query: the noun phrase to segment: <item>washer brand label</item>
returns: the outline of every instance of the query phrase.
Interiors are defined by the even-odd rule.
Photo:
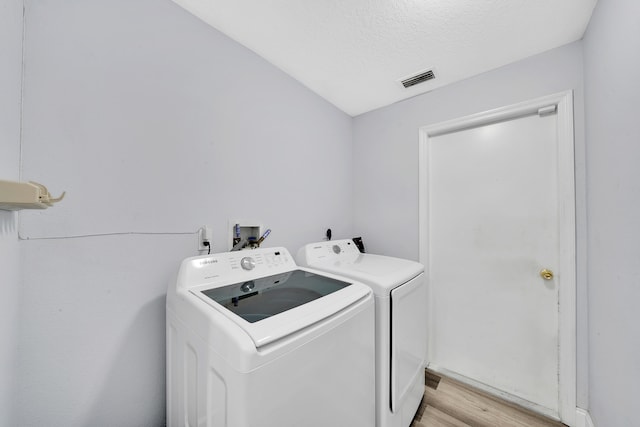
[[[206,260],[202,260],[198,263],[202,266],[213,264],[219,263],[217,259],[204,259]]]

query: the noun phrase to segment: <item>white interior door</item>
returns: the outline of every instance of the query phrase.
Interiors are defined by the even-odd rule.
[[[515,400],[541,412],[571,422],[571,414],[575,414],[575,380],[562,371],[572,364],[575,372],[575,337],[567,339],[575,325],[565,325],[567,315],[575,315],[574,209],[572,140],[564,141],[566,107],[547,99],[478,115],[423,130],[421,146],[421,261],[427,265],[429,284],[428,364],[437,369],[455,374],[495,391],[506,393]],[[573,302],[566,300],[567,291],[574,294]]]

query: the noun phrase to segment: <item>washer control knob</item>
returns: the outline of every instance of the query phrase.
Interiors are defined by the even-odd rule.
[[[245,270],[253,270],[255,267],[255,261],[253,258],[249,257],[245,257],[240,260],[241,267]]]
[[[339,245],[333,245],[332,249],[335,254],[339,254],[341,251],[341,249]]]

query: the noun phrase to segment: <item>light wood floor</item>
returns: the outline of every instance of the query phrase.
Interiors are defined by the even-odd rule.
[[[567,427],[563,424],[547,418],[500,399],[477,390],[445,376],[440,376],[427,369],[425,393],[423,400],[410,427]]]

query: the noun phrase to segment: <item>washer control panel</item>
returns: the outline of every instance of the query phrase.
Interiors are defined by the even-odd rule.
[[[293,270],[298,268],[293,258],[285,248],[262,248],[245,251],[238,251],[214,254],[189,258],[185,261],[180,273],[185,275],[183,283],[189,283],[193,285],[212,284],[223,282],[227,284],[250,279],[254,276],[272,275]]]

